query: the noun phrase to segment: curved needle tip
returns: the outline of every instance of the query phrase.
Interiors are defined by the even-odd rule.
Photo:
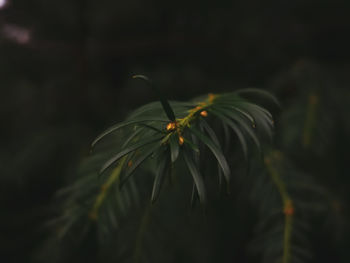
[[[143,79],[147,81],[151,81],[150,80],[147,76],[141,75],[133,75],[132,78],[135,79],[139,78]]]

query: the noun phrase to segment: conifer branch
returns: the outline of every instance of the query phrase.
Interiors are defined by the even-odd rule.
[[[121,159],[121,160],[118,165],[114,168],[111,174],[106,183],[104,183],[101,187],[100,192],[97,196],[94,203],[92,208],[89,214],[89,218],[92,220],[97,220],[98,216],[98,211],[101,206],[103,203],[110,188],[120,177],[121,172],[125,162],[127,158],[127,156],[126,156]]]
[[[284,232],[283,243],[283,252],[282,263],[289,263],[291,256],[291,238],[293,226],[293,216],[295,212],[293,202],[288,193],[286,186],[279,173],[275,168],[273,164],[273,161],[282,159],[281,152],[275,151],[271,157],[265,157],[264,162],[268,172],[273,182],[277,188],[282,200],[283,208],[283,212],[285,216]]]
[[[122,224],[138,213],[133,213],[136,203],[145,205],[144,201],[149,192],[146,188],[152,180],[147,175],[147,171],[154,175],[151,199],[152,203],[156,201],[163,188],[163,182],[170,177],[170,171],[179,161],[182,171],[178,174],[189,173],[191,182],[194,186],[192,195],[197,197],[202,205],[206,204],[208,190],[204,178],[199,156],[204,156],[208,153],[215,157],[211,159],[219,168],[220,172],[215,175],[226,180],[228,190],[231,176],[231,166],[226,158],[229,151],[234,152],[237,148],[226,144],[227,152],[223,152],[222,144],[229,136],[233,135],[241,145],[245,157],[252,146],[260,147],[260,134],[271,135],[273,127],[272,115],[269,111],[242,96],[245,92],[239,91],[222,94],[209,94],[189,102],[169,102],[163,97],[161,103],[157,102],[148,104],[132,112],[126,120],[111,127],[96,138],[92,145],[95,149],[85,167],[85,171],[77,182],[65,190],[67,200],[63,204],[63,210],[68,212],[60,221],[67,231],[80,231],[83,220],[89,219],[96,222],[96,230],[101,240],[109,240],[111,233],[117,233],[123,239],[123,231]],[[131,238],[135,243],[129,239],[127,243],[122,242],[128,251],[134,247],[132,257],[135,263],[140,262],[143,249],[151,214],[150,201],[146,206],[142,217],[138,220],[139,228]],[[275,102],[271,94],[252,89],[248,89],[249,95],[262,96],[270,101]],[[225,140],[220,139],[220,127],[226,127]],[[142,184],[133,179],[135,174],[142,175]],[[77,211],[73,217],[69,212],[73,207]],[[283,194],[283,184],[278,184]],[[286,229],[287,238],[291,230]],[[85,180],[88,173],[89,179]]]

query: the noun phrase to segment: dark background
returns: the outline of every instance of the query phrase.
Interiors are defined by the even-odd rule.
[[[265,1],[252,0],[242,1],[161,1],[59,0],[8,0],[6,5],[0,9],[0,204],[0,245],[2,262],[35,262],[33,255],[43,241],[46,234],[41,230],[42,224],[50,218],[49,208],[55,191],[64,185],[66,178],[75,173],[79,161],[88,154],[90,142],[100,131],[123,118],[135,107],[157,99],[153,92],[130,77],[135,74],[145,74],[152,78],[170,99],[185,100],[204,93],[228,91],[249,86],[266,88],[273,91],[282,101],[286,101],[298,91],[314,83],[325,83],[329,92],[347,91],[350,81],[350,2],[341,0]],[[342,193],[345,201],[349,182],[343,169],[331,186]],[[300,75],[306,73],[314,77],[302,82]],[[346,262],[339,258],[335,262]],[[344,151],[344,158],[349,155]]]

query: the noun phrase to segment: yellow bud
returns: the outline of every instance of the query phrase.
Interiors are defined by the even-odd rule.
[[[167,124],[166,129],[167,131],[171,131],[176,129],[176,123],[175,122],[171,122]]]
[[[179,144],[182,145],[183,145],[184,141],[184,138],[181,136],[179,136]]]
[[[205,111],[201,111],[200,114],[202,117],[207,117],[208,116],[208,112],[204,110]]]

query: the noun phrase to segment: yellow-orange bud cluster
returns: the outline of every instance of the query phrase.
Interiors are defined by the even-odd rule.
[[[179,136],[179,144],[182,145],[183,145],[184,141],[184,138],[181,136]]]
[[[200,114],[202,117],[207,117],[208,116],[208,112],[204,110],[205,111],[201,111]]]
[[[167,131],[171,131],[175,130],[177,126],[176,123],[177,122],[171,122],[167,124],[166,129]]]

